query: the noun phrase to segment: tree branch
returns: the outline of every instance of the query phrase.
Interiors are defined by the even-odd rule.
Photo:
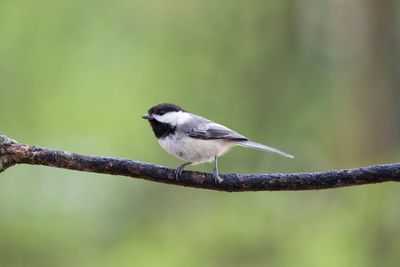
[[[315,189],[325,189],[392,181],[400,182],[400,164],[396,163],[344,170],[335,170],[326,172],[274,174],[224,174],[220,176],[225,180],[220,184],[215,184],[212,174],[200,172],[184,171],[179,181],[175,181],[175,170],[160,166],[126,159],[83,155],[23,144],[17,142],[0,133],[0,173],[12,166],[18,164],[40,165],[82,171],[126,176],[164,183],[199,188],[231,192],[252,191],[310,190]]]

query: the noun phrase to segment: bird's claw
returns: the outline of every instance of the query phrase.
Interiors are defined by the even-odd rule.
[[[223,179],[219,176],[218,172],[215,172],[214,170],[213,177],[216,184],[219,184],[223,182]]]
[[[176,168],[175,173],[175,175],[176,181],[180,181],[179,180],[183,171],[186,166],[191,164],[191,162],[187,162],[183,164]]]
[[[217,176],[215,178],[214,176],[215,182],[219,184],[223,182],[223,179],[221,177]]]
[[[183,171],[183,169],[181,168],[177,168],[175,172],[175,177],[176,181],[180,181],[179,180]]]

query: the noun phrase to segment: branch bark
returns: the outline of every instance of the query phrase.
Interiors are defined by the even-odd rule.
[[[175,170],[161,166],[120,158],[89,156],[23,144],[17,142],[0,133],[0,173],[13,165],[20,164],[40,165],[74,170],[132,177],[163,183],[199,188],[231,192],[254,191],[284,191],[325,189],[393,181],[400,182],[400,163],[396,163],[344,170],[335,170],[324,172],[298,173],[250,174],[222,174],[221,178],[225,180],[220,184],[215,184],[212,174],[200,172],[184,171],[179,181],[175,181]]]

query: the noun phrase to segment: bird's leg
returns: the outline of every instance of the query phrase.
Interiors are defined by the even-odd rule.
[[[191,162],[187,162],[183,164],[176,168],[175,175],[176,181],[179,181],[179,179],[183,171],[186,166],[191,164]]]
[[[213,177],[215,181],[215,183],[220,183],[224,180],[223,179],[219,177],[219,174],[217,162],[217,156],[215,156],[214,167],[213,173]]]

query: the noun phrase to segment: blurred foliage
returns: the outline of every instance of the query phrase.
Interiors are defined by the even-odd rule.
[[[10,137],[23,142],[82,153],[124,157],[171,166],[181,164],[160,149],[147,123],[139,117],[152,105],[162,102],[174,102],[191,111],[222,123],[257,141],[280,148],[297,156],[294,161],[259,152],[237,148],[219,160],[221,172],[275,172],[314,171],[396,161],[399,154],[399,71],[400,9],[397,1],[376,2],[381,6],[375,10],[372,1],[319,1],[315,0],[247,1],[176,0],[96,1],[0,0],[0,129]],[[400,260],[399,230],[400,215],[398,186],[394,183],[314,192],[270,192],[230,194],[169,186],[127,178],[67,171],[42,167],[18,166],[8,170],[0,176],[0,266],[343,266],[396,266]],[[211,166],[206,164],[193,169],[211,170]]]

